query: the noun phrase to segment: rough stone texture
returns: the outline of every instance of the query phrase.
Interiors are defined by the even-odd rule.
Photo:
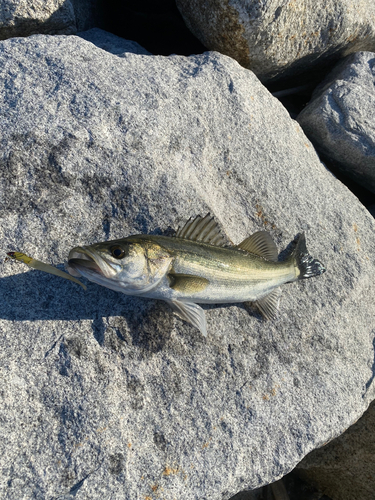
[[[343,432],[363,413],[374,396],[374,316],[375,220],[358,201],[322,164],[300,127],[252,73],[228,57],[213,52],[191,57],[158,57],[127,53],[121,57],[108,53],[79,37],[39,36],[0,42],[0,246],[4,252],[18,249],[54,265],[64,262],[72,246],[148,232],[169,234],[190,216],[212,212],[235,244],[256,230],[269,229],[280,250],[285,248],[298,232],[305,231],[310,252],[327,266],[326,275],[283,287],[279,319],[269,322],[248,314],[242,306],[207,307],[208,339],[178,318],[161,302],[125,296],[89,283],[87,293],[73,283],[29,269],[16,262],[0,262],[0,420],[0,494],[8,498],[110,499],[226,500],[241,490],[254,489],[279,478],[295,467],[307,453]]]
[[[234,58],[242,65],[254,71],[261,80],[265,82],[282,78],[287,78],[306,71],[326,66],[344,55],[361,50],[375,50],[375,3],[371,0],[327,0],[323,1],[311,0],[290,1],[282,0],[265,0],[261,2],[253,0],[176,0],[177,5],[190,29],[205,46],[212,50],[217,50]]]
[[[136,54],[151,55],[151,53],[149,52],[136,42],[124,39],[98,28],[94,28],[77,34],[76,35],[92,43],[98,47],[117,56],[123,57],[129,52]]]
[[[77,32],[73,6],[70,0],[2,0],[0,11],[0,41],[12,37],[25,37],[30,35],[39,33],[58,34],[72,34]]]
[[[334,500],[373,500],[375,488],[375,404],[372,403],[361,419],[343,434],[324,447],[309,454],[298,466],[298,471],[302,478],[308,480],[325,492]]]
[[[346,174],[363,186],[375,193],[375,118],[374,114],[375,102],[375,54],[371,52],[362,52],[349,56],[343,61],[328,75],[326,79],[315,91],[310,102],[297,118],[307,135],[318,150],[330,159]]]

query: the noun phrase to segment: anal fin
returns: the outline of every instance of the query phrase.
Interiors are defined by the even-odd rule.
[[[173,301],[166,301],[180,318],[189,323],[198,329],[199,329],[203,336],[207,337],[207,326],[205,314],[204,310],[197,304],[190,302],[183,302],[175,300]]]
[[[279,288],[275,288],[271,293],[264,297],[254,302],[254,303],[258,308],[265,319],[273,319],[277,318],[280,295],[281,292]]]

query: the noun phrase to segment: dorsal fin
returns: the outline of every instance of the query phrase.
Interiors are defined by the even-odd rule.
[[[267,260],[276,262],[278,259],[278,251],[276,246],[269,233],[264,231],[259,231],[247,238],[236,247],[245,251],[259,256]]]
[[[175,237],[187,239],[217,246],[224,246],[226,243],[226,238],[222,234],[218,225],[210,214],[208,214],[203,218],[199,215],[193,219],[189,219],[183,227],[178,229]]]

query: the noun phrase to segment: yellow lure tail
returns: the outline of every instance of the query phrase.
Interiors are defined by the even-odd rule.
[[[23,253],[19,252],[8,252],[7,255],[12,258],[18,261],[22,262],[26,264],[30,267],[47,273],[55,275],[60,277],[74,282],[78,284],[85,290],[88,288],[76,278],[60,270],[53,266],[32,258]]]

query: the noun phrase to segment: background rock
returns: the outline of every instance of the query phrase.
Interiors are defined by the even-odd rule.
[[[314,144],[317,150],[335,162],[336,166],[358,183],[375,193],[375,120],[373,111],[375,104],[375,54],[371,52],[361,52],[350,56],[339,64],[328,76],[326,80],[316,89],[309,104],[298,116],[298,121]]]
[[[264,2],[257,2],[253,0],[216,1],[204,0],[175,0],[189,28],[202,43],[211,50],[215,50],[232,57],[245,67],[254,71],[263,83],[288,78],[308,71],[307,81],[311,80],[311,71],[324,70],[344,55],[361,50],[375,50],[375,3],[371,0],[359,0],[354,4],[349,0],[342,0],[285,2],[284,0],[268,0]]]
[[[77,33],[73,6],[70,0],[2,0],[0,12],[0,41],[8,38],[21,36],[23,37],[38,33],[59,34],[63,34],[67,35]]]
[[[173,53],[189,55],[193,53],[201,53],[207,50],[193,34],[187,28],[174,0],[160,0],[156,2],[152,0],[84,0],[88,7],[82,8],[82,0],[73,0],[76,14],[77,25],[79,30],[88,29],[95,26],[103,29],[126,39],[135,40],[152,53],[166,55]]]
[[[73,34],[95,28],[99,28],[112,33],[128,40],[133,40],[146,47],[151,53],[167,55],[174,53],[189,55],[193,53],[201,53],[207,50],[193,34],[187,28],[174,0],[160,0],[156,2],[149,0],[140,0],[136,2],[129,0],[29,0],[4,0],[0,14],[0,40],[18,36],[27,36],[40,33],[49,34]]]
[[[279,318],[269,323],[247,313],[242,306],[207,307],[208,339],[173,315],[165,303],[121,295],[90,283],[87,292],[70,282],[28,269],[16,262],[0,262],[0,416],[3,430],[0,444],[1,492],[9,498],[165,498],[226,500],[241,490],[252,489],[276,480],[291,470],[308,452],[340,434],[363,413],[374,396],[374,303],[375,221],[355,197],[323,166],[300,127],[250,72],[226,56],[210,53],[192,57],[157,57],[127,53],[117,57],[78,37],[39,36],[0,42],[0,172],[0,238],[2,251],[19,250],[56,265],[64,261],[73,246],[140,233],[170,234],[190,216],[212,212],[235,244],[256,230],[269,229],[281,251],[300,231],[306,231],[309,251],[327,265],[326,275],[284,287]]]
[[[342,435],[323,447],[310,453],[298,466],[298,472],[302,478],[314,484],[331,496],[333,500],[352,500],[356,499],[369,500],[374,499],[375,483],[375,438],[374,434],[375,422],[375,405],[373,402],[360,420],[351,427]]]
[[[113,34],[97,28],[93,28],[84,32],[79,33],[78,36],[92,43],[96,46],[115,55],[124,56],[129,52],[136,54],[151,55],[149,52],[134,41],[126,40]]]
[[[103,18],[105,14],[105,11],[108,0],[71,0],[73,6],[75,17],[76,26],[78,32],[85,31],[91,29],[95,27],[102,28],[104,27],[104,23]]]

